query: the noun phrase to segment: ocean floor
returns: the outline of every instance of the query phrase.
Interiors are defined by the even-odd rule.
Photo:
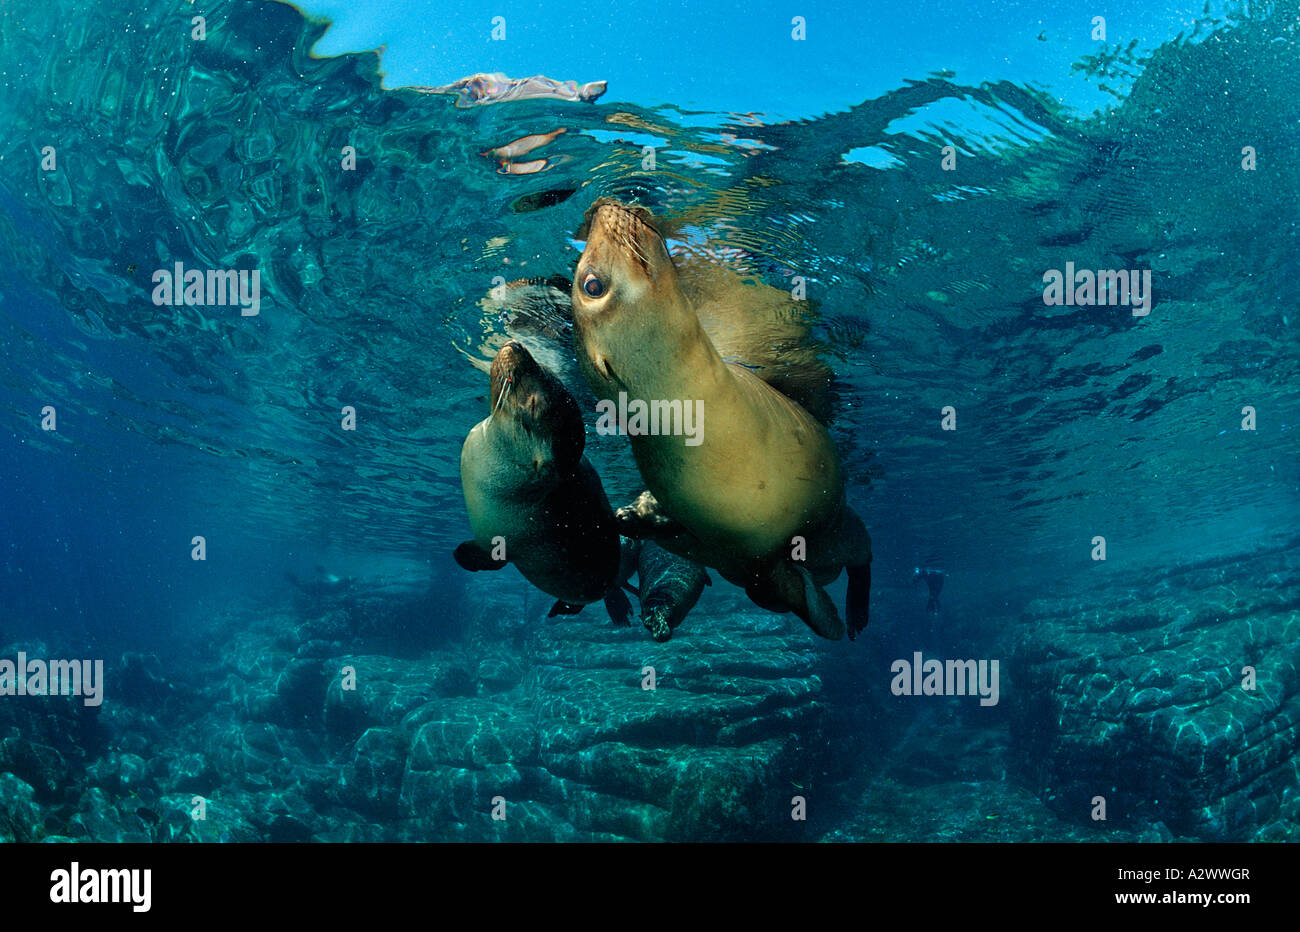
[[[78,697],[0,697],[0,838],[16,841],[652,841],[1145,841],[1294,838],[1299,820],[1297,763],[1300,559],[1294,546],[1170,571],[1139,595],[1116,587],[1035,602],[1019,617],[996,627],[1005,680],[996,715],[969,698],[892,696],[886,647],[868,638],[851,645],[817,642],[796,619],[754,611],[739,596],[720,611],[696,612],[669,644],[656,644],[639,625],[616,629],[596,606],[570,618],[525,620],[545,610],[509,588],[470,578],[469,617],[443,621],[442,642],[415,646],[402,632],[443,610],[435,593],[399,586],[299,595],[278,612],[233,612],[215,621],[196,647],[167,658],[131,653],[107,663],[104,703],[87,708]],[[0,657],[76,657],[74,645],[30,642],[7,644]],[[1256,689],[1243,689],[1238,670],[1254,666]],[[1106,799],[1106,820],[1092,818],[1097,795]],[[1268,586],[1233,585],[1242,578],[1272,580]]]

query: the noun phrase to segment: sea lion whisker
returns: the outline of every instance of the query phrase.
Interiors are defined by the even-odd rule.
[[[503,386],[493,410],[494,412],[500,409],[513,385],[513,377],[505,379]]]
[[[627,251],[633,254],[644,271],[649,272],[649,259],[641,249],[634,236],[629,232],[620,238],[620,244]]]

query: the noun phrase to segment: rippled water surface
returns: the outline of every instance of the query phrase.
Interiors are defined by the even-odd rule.
[[[307,52],[320,32],[288,7],[226,3],[211,10],[209,39],[194,43],[166,4],[147,5],[126,19],[95,12],[64,21],[57,4],[4,11],[6,143],[0,176],[4,293],[3,417],[20,472],[37,472],[70,443],[79,469],[128,473],[243,536],[346,538],[350,547],[417,553],[454,544],[466,531],[456,482],[459,440],[481,412],[482,380],[458,355],[492,337],[479,303],[495,278],[571,273],[580,246],[572,238],[584,208],[601,193],[640,200],[773,285],[803,276],[832,353],[841,404],[834,428],[853,479],[853,499],[877,531],[877,576],[885,586],[936,547],[968,585],[1000,589],[1022,573],[1080,568],[1093,534],[1104,534],[1118,553],[1159,560],[1217,551],[1296,524],[1296,323],[1297,173],[1286,152],[1300,127],[1293,24],[1245,20],[1163,46],[1148,62],[1093,61],[1100,84],[1110,72],[1141,76],[1109,113],[1084,119],[1061,111],[1049,96],[1007,83],[979,88],[924,75],[891,93],[816,120],[767,125],[739,116],[539,101],[457,110],[451,97],[380,88],[373,54],[314,60]],[[264,310],[251,319],[224,308],[154,306],[150,273],[180,260],[188,267],[260,269]],[[1044,307],[1042,273],[1068,262],[1080,268],[1151,269],[1155,306],[1145,319],[1113,307]],[[478,153],[523,134],[563,127],[544,173],[504,176]],[[604,444],[597,455],[614,499],[636,490],[626,459]],[[65,428],[55,435],[31,429],[41,404],[61,409]],[[354,435],[337,430],[341,406],[356,405],[361,426]],[[56,143],[59,170],[39,171],[40,148]],[[1260,430],[1240,431],[1243,405],[1257,408]],[[960,171],[941,171],[941,148],[956,148]],[[957,409],[957,432],[939,430],[944,405]],[[1244,144],[1260,152],[1255,171],[1241,170]],[[356,147],[356,171],[340,170],[343,146]],[[645,145],[655,147],[656,171],[642,170]]]

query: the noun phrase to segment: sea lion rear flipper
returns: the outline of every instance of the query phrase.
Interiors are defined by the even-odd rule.
[[[857,566],[847,567],[848,576],[847,597],[846,601],[847,631],[850,640],[855,639],[857,634],[867,626],[869,618],[869,596],[871,581],[870,562]]]
[[[675,537],[685,530],[681,524],[663,512],[657,500],[651,492],[644,490],[631,505],[622,507],[616,510],[615,517],[620,534],[633,539],[661,539]]]
[[[500,570],[505,566],[506,562],[493,559],[490,553],[473,541],[466,541],[457,546],[453,554],[455,561],[464,569],[471,572]]]
[[[640,591],[638,587],[633,585],[629,582],[624,582],[621,587],[628,592],[639,597],[640,597]]]
[[[610,618],[616,625],[630,626],[633,611],[630,601],[620,588],[614,588],[605,596],[604,603]]]
[[[755,580],[746,590],[752,600],[761,606],[776,611],[793,611],[818,635],[831,640],[839,640],[845,635],[845,625],[833,603],[823,588],[817,585],[806,568],[792,561],[787,560],[776,563],[766,575]]]
[[[809,626],[817,634],[827,639],[838,640],[844,636],[845,624],[825,590],[816,584],[808,570],[802,566],[787,564],[793,566],[803,582],[804,598],[802,606],[795,605],[794,610]]]
[[[547,617],[554,617],[558,615],[575,615],[581,612],[584,606],[580,604],[569,603],[562,600],[557,600],[553,605],[549,611]]]

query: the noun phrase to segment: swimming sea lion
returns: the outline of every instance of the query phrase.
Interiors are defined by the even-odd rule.
[[[630,437],[634,456],[649,489],[632,508],[619,510],[625,534],[654,537],[676,554],[715,568],[766,609],[795,612],[821,636],[838,640],[846,627],[823,588],[848,567],[848,633],[852,637],[867,624],[871,550],[865,525],[847,506],[838,456],[827,429],[803,407],[742,365],[725,362],[701,322],[711,308],[696,308],[684,291],[664,241],[645,210],[601,198],[589,210],[581,233],[587,244],[577,266],[572,296],[580,368],[599,399],[614,399],[621,392],[646,404],[676,400],[703,404],[703,432],[695,446],[671,432],[638,433]]]
[[[641,547],[638,564],[639,597],[643,623],[656,641],[665,642],[671,638],[673,630],[679,626],[697,602],[705,586],[712,584],[703,566],[678,556],[651,541],[644,541]]]
[[[593,601],[605,599],[612,618],[625,621],[631,610],[618,586],[620,571],[620,535],[597,473],[583,455],[585,436],[582,416],[573,397],[514,340],[500,348],[490,367],[491,414],[470,431],[461,452],[462,487],[475,539],[458,545],[453,556],[464,569],[475,571],[500,569],[513,562],[530,583],[559,600],[550,614],[572,614]]]

